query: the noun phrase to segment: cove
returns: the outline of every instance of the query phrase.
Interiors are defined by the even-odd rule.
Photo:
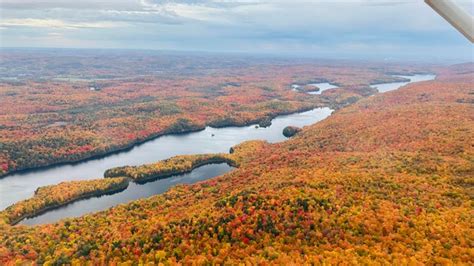
[[[328,108],[317,108],[310,111],[279,116],[272,120],[272,125],[265,128],[255,126],[215,128],[208,127],[201,131],[176,135],[165,135],[135,146],[129,150],[111,154],[101,158],[91,159],[77,163],[61,165],[18,173],[6,176],[0,179],[0,206],[1,210],[18,201],[30,198],[38,187],[55,184],[65,181],[93,179],[101,178],[106,170],[115,167],[127,165],[140,165],[159,161],[177,155],[211,153],[227,153],[231,147],[247,140],[261,139],[274,143],[287,139],[281,134],[285,126],[292,125],[300,127],[318,122],[329,116],[333,111]]]
[[[338,86],[328,83],[315,83],[311,84],[307,84],[310,85],[314,86],[320,89],[317,91],[309,91],[308,94],[318,95],[322,93],[323,91],[335,88],[338,88]]]
[[[313,89],[319,88],[319,90],[311,91],[307,91],[306,93],[314,95],[320,95],[323,91],[335,88],[337,88],[339,87],[335,85],[327,82],[322,82],[324,83],[310,83],[306,85],[312,86],[315,88]],[[291,85],[292,91],[299,91],[301,87],[302,86],[297,84],[293,84]]]
[[[160,179],[140,184],[132,182],[129,184],[128,188],[123,191],[110,195],[104,195],[74,202],[66,205],[46,212],[35,217],[25,219],[18,224],[26,225],[36,225],[56,222],[64,218],[78,217],[90,213],[105,210],[122,203],[125,203],[142,198],[146,198],[154,195],[163,193],[169,188],[178,184],[191,184],[221,175],[233,169],[233,168],[224,163],[201,166],[189,173],[181,175],[177,175],[170,178]]]
[[[406,85],[410,83],[417,82],[432,80],[437,76],[433,74],[417,74],[415,75],[410,75],[412,76],[404,75],[394,75],[394,76],[406,78],[410,80],[411,81],[405,82],[395,82],[389,83],[375,84],[371,85],[371,87],[376,89],[381,93],[382,93],[394,90]]]
[[[328,108],[317,108],[310,111],[281,116],[272,120],[272,125],[266,128],[256,127],[256,126],[216,128],[208,127],[204,130],[185,134],[163,136],[136,146],[129,150],[111,154],[102,158],[93,159],[73,164],[69,164],[15,174],[0,179],[0,210],[18,201],[31,197],[36,187],[59,183],[63,181],[93,179],[101,177],[106,169],[126,165],[139,165],[159,161],[176,155],[189,154],[228,152],[229,148],[246,140],[260,139],[275,143],[286,139],[282,134],[283,128],[289,125],[300,127],[316,123],[328,117],[333,111]],[[199,182],[220,175],[234,169],[226,164],[214,164],[200,167],[189,173],[165,179],[161,179],[142,184],[131,183],[127,189],[119,193],[77,201],[53,210],[48,211],[35,217],[24,220],[20,224],[31,225],[55,222],[63,218],[80,216],[89,213],[107,209],[118,204],[162,193],[175,184]],[[415,75],[413,76],[401,76],[410,79],[410,81],[370,85],[382,92],[393,90],[412,82],[435,79],[435,75]],[[321,93],[324,86],[320,84],[314,84],[321,88]],[[328,83],[325,88],[329,90],[332,85]]]

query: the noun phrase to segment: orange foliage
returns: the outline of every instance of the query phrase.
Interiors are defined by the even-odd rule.
[[[239,67],[222,66],[222,63],[211,62],[202,66],[201,61],[205,58],[195,59],[181,58],[180,64],[170,64],[163,75],[153,74],[141,75],[169,61],[166,56],[132,55],[105,59],[75,55],[64,58],[49,57],[39,54],[36,60],[57,64],[54,60],[64,60],[60,66],[78,65],[89,66],[81,69],[82,77],[69,80],[49,78],[77,73],[77,69],[63,68],[39,68],[35,74],[45,77],[45,81],[26,80],[17,82],[4,82],[0,84],[0,176],[18,170],[80,160],[126,148],[136,143],[164,134],[190,131],[202,129],[207,125],[217,126],[244,125],[257,122],[268,117],[326,106],[337,108],[374,93],[368,85],[376,81],[392,81],[397,79],[384,73],[391,71],[418,71],[420,66],[385,66],[374,63],[370,64],[350,63],[344,64],[336,63],[320,65],[314,62],[290,63],[285,61],[278,63],[251,60]],[[305,82],[322,78],[342,86],[336,90],[325,91],[324,95],[308,95],[302,92],[291,91],[290,85],[295,82]],[[14,66],[25,57],[32,56],[5,53],[4,58],[5,65],[12,61]],[[190,74],[182,69],[196,69]],[[229,61],[238,66],[240,61]],[[96,90],[91,91],[89,86],[95,86]],[[14,67],[7,69],[16,73]],[[99,77],[99,81],[95,81],[94,77]]]
[[[4,211],[0,212],[0,223],[14,224],[25,218],[31,217],[49,209],[61,206],[79,199],[92,196],[97,196],[114,191],[125,189],[128,185],[128,180],[122,177],[117,177],[119,178],[63,182],[56,185],[45,186],[37,189],[33,197],[16,203],[11,206],[7,207]]]
[[[233,154],[240,154],[240,167],[226,175],[192,185],[180,185],[163,194],[121,205],[106,211],[53,224],[33,227],[20,227],[0,226],[0,262],[4,264],[35,262],[39,264],[117,264],[121,263],[218,264],[304,264],[473,264],[472,203],[474,167],[474,113],[472,83],[462,75],[446,72],[438,80],[410,85],[400,90],[374,96],[342,109],[321,122],[305,128],[291,139],[281,143],[248,142],[236,147]]]

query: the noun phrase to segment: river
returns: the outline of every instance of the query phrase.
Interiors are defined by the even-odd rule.
[[[204,130],[185,134],[162,136],[136,146],[129,150],[116,153],[100,158],[93,159],[73,164],[67,164],[13,174],[0,179],[0,210],[16,202],[33,196],[34,192],[38,187],[55,184],[64,181],[92,179],[101,178],[107,169],[119,166],[130,165],[139,165],[154,162],[178,155],[189,154],[212,153],[228,152],[231,147],[247,140],[258,139],[266,140],[273,143],[287,139],[282,134],[283,128],[289,125],[300,127],[318,122],[331,114],[332,110],[328,108],[318,108],[310,111],[281,116],[272,120],[272,125],[266,128],[257,128],[253,125],[244,127],[236,127],[216,128],[208,127]]]
[[[372,88],[376,88],[380,93],[382,93],[394,90],[406,85],[410,83],[417,82],[432,80],[436,77],[435,75],[431,74],[419,74],[411,76],[401,75],[396,75],[397,77],[401,77],[406,78],[411,80],[408,82],[397,82],[391,83],[377,84],[371,85]]]
[[[319,90],[311,91],[306,92],[309,94],[318,95],[322,93],[323,91],[335,88],[337,88],[339,87],[335,85],[330,83],[325,82],[321,83],[310,83],[306,85],[312,86],[316,89],[317,87],[318,89]],[[302,86],[297,84],[293,84],[291,85],[292,91],[299,91],[301,87]]]
[[[260,139],[275,143],[286,139],[282,134],[283,128],[289,125],[301,127],[315,123],[328,117],[333,111],[328,108],[317,108],[310,111],[281,116],[273,119],[271,127],[263,128],[254,126],[217,128],[207,127],[202,131],[183,134],[162,136],[136,146],[129,150],[116,153],[100,158],[88,160],[79,163],[62,165],[14,174],[0,179],[0,210],[18,201],[31,197],[36,189],[41,186],[56,184],[63,181],[80,180],[101,178],[105,170],[114,167],[126,165],[139,165],[159,161],[176,155],[191,154],[228,152],[229,148],[246,140]],[[224,174],[233,168],[225,164],[214,164],[200,167],[190,173],[170,178],[157,180],[140,185],[132,182],[126,190],[115,194],[81,200],[23,221],[19,224],[33,225],[54,222],[66,217],[76,217],[92,212],[103,210],[121,203],[162,193],[175,184],[192,183]],[[434,79],[436,75],[402,76],[410,79],[410,82],[400,82],[371,85],[382,92],[394,90],[409,83]],[[321,89],[318,93],[337,86],[325,82],[324,84],[314,84]]]
[[[105,195],[77,201],[28,219],[21,221],[20,224],[31,225],[51,223],[67,217],[78,217],[88,213],[104,210],[119,204],[142,198],[146,198],[158,194],[165,192],[168,188],[177,184],[189,184],[205,180],[217,176],[221,175],[233,169],[225,163],[202,166],[186,174],[175,176],[171,178],[160,179],[142,184],[130,182],[128,188],[121,192],[110,195]]]

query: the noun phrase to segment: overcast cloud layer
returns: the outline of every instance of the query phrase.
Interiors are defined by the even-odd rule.
[[[1,0],[0,42],[1,47],[51,47],[152,49],[257,53],[323,57],[434,60],[439,59],[452,59],[458,61],[473,61],[473,47],[467,40],[420,0],[397,1],[375,0],[318,1],[284,0],[269,1],[257,0],[85,0],[78,1],[57,0]],[[472,1],[457,1],[472,14],[474,8]]]

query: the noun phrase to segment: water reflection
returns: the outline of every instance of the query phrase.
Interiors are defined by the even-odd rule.
[[[59,208],[51,210],[45,213],[35,217],[23,220],[20,224],[31,225],[51,223],[67,217],[78,217],[88,213],[104,210],[122,203],[126,203],[137,199],[149,197],[153,195],[164,193],[170,187],[179,184],[189,184],[197,182],[221,175],[233,169],[233,168],[224,163],[222,164],[215,164],[203,166],[196,169],[190,173],[169,178],[155,180],[143,184],[139,184],[131,182],[126,190],[114,194],[91,198],[74,202]]]
[[[277,117],[272,120],[272,126],[265,128],[257,128],[253,125],[244,127],[213,128],[209,127],[202,131],[179,135],[171,135],[163,136],[134,147],[130,150],[114,154],[101,158],[89,160],[75,164],[69,164],[10,175],[0,179],[0,210],[18,201],[31,197],[36,189],[41,186],[56,184],[63,181],[80,180],[101,178],[105,170],[114,167],[128,165],[139,165],[159,161],[176,155],[227,152],[233,146],[247,140],[258,139],[274,142],[282,141],[286,139],[282,134],[283,128],[289,125],[300,127],[318,122],[331,114],[332,110],[328,108],[318,108],[310,111]]]

